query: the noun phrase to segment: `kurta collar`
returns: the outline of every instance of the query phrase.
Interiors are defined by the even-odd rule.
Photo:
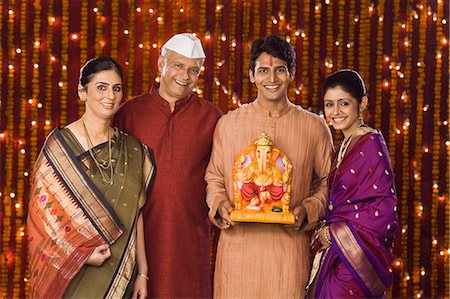
[[[169,103],[163,98],[160,96],[159,91],[159,84],[153,84],[150,90],[150,94],[155,95],[155,98],[158,104],[165,107],[169,107]],[[179,100],[175,103],[175,108],[176,110],[178,106],[179,107],[186,105],[195,95],[193,93],[189,93],[187,96]]]
[[[263,107],[258,100],[254,100],[255,106],[258,112],[268,117],[275,118],[279,118],[287,114],[292,107],[293,105],[292,103],[288,102],[280,109],[279,110],[271,111],[268,110]]]

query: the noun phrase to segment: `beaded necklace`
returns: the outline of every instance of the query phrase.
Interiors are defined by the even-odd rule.
[[[94,147],[89,135],[89,134],[85,125],[84,118],[82,118],[82,123],[85,133],[88,145],[88,151],[95,164],[99,170],[103,180],[106,184],[113,185],[114,181],[114,171],[112,163],[112,145],[110,131],[108,128],[108,146],[109,158],[107,162],[102,162],[98,161],[93,152],[92,149]],[[110,179],[107,179],[107,175],[102,171],[110,169]]]

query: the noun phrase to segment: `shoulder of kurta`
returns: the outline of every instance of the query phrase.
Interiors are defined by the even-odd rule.
[[[302,117],[312,121],[323,122],[324,120],[322,117],[315,113],[307,110],[298,105],[294,105],[293,110],[294,108],[295,113],[299,114]]]
[[[229,117],[227,112],[227,114],[222,115],[219,119],[216,125],[215,130],[215,134],[218,134],[225,130],[225,129],[230,126],[228,125],[231,121],[232,124],[232,118]]]
[[[203,98],[197,97],[199,96],[194,95],[194,97],[192,100],[196,103],[199,108],[199,109],[203,109],[208,113],[213,115],[218,118],[223,115],[223,113],[220,109],[220,108],[213,104],[209,101]]]
[[[299,120],[304,122],[308,122],[312,125],[317,127],[320,128],[326,129],[326,132],[329,132],[328,125],[327,127],[326,122],[324,118],[315,113],[302,108],[301,106],[295,105],[293,110],[297,118],[299,116]]]
[[[138,95],[129,99],[121,105],[117,113],[122,113],[125,111],[129,111],[129,110],[134,108],[134,107],[146,104],[148,104],[148,101],[152,98],[152,94],[148,93],[143,93],[145,94]]]
[[[217,123],[215,130],[216,138],[218,133],[222,136],[224,133],[225,135],[227,131],[230,131],[230,128],[237,124],[239,118],[243,115],[248,115],[249,111],[248,106],[250,105],[246,104],[245,104],[240,107],[234,110],[231,110],[221,116]]]
[[[227,113],[223,115],[221,119],[224,119],[224,121],[228,121],[233,120],[237,118],[242,115],[248,115],[246,114],[250,113],[251,107],[251,105],[247,103],[242,105],[238,108],[237,109],[228,111]]]

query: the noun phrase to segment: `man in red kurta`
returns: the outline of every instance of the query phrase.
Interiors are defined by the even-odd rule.
[[[115,124],[122,129],[153,149],[157,167],[157,173],[152,192],[144,210],[146,249],[149,272],[149,298],[212,298],[212,293],[210,247],[212,226],[208,219],[208,210],[205,200],[205,188],[204,173],[210,157],[214,127],[222,113],[218,108],[207,101],[199,98],[191,90],[197,86],[200,72],[205,56],[199,39],[187,33],[174,35],[162,48],[161,55],[158,60],[158,68],[161,73],[160,85],[153,87],[149,93],[140,95],[123,104],[115,117]]]

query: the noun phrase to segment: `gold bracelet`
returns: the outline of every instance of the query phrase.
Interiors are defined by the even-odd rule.
[[[149,276],[143,274],[138,272],[137,274],[142,277],[148,281],[149,280]]]

